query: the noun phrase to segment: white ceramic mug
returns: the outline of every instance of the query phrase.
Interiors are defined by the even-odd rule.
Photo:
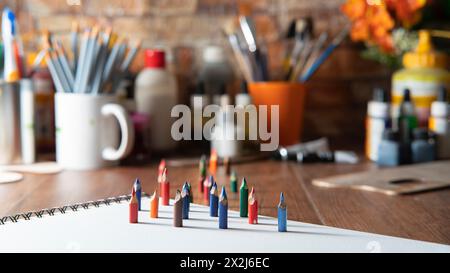
[[[117,103],[118,99],[114,96],[104,95],[78,94],[68,93],[56,93],[55,98],[56,144],[56,158],[58,163],[65,169],[79,170],[85,170],[96,169],[117,164],[119,160],[128,155],[132,148],[134,143],[134,131],[132,127],[132,123],[125,109]]]

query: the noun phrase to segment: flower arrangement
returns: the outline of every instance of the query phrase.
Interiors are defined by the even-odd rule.
[[[399,67],[401,56],[407,51],[411,50],[415,47],[418,37],[417,32],[412,28],[422,20],[422,11],[427,4],[427,0],[347,0],[341,7],[342,12],[348,17],[352,25],[350,35],[353,41],[365,42],[366,50],[362,53],[365,57],[376,60],[391,67]]]

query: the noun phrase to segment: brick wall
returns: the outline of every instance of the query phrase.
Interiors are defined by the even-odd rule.
[[[337,32],[346,21],[339,11],[339,7],[345,0],[255,0],[251,1],[225,0],[16,0],[14,1],[0,1],[0,6],[7,4],[17,12],[20,22],[21,32],[27,34],[28,40],[27,47],[35,47],[36,35],[43,29],[47,29],[67,39],[73,19],[79,20],[82,25],[91,25],[97,22],[112,25],[115,31],[131,39],[142,39],[144,47],[165,47],[172,55],[176,48],[193,52],[196,57],[203,46],[210,44],[227,44],[221,32],[221,27],[226,21],[236,17],[243,7],[249,7],[254,18],[259,37],[269,50],[276,52],[282,42],[283,35],[292,19],[302,16],[312,16],[317,34],[326,29],[332,35]],[[371,95],[371,88],[380,85],[388,88],[390,71],[374,63],[361,59],[358,53],[359,47],[347,41],[331,57],[318,71],[309,84],[308,102],[306,111],[305,138],[313,138],[319,136],[327,136],[338,139],[344,136],[352,136],[362,142],[364,113],[366,102]],[[138,57],[133,66],[133,71],[138,71],[142,65],[142,58]],[[190,80],[193,74],[188,71],[176,73],[182,78]],[[186,102],[189,95],[184,89],[181,94],[182,101]],[[272,60],[272,66],[276,66],[276,62]]]

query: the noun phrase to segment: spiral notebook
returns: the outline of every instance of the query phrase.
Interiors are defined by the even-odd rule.
[[[120,196],[102,200],[26,213],[0,218],[0,252],[253,252],[257,253],[268,252],[450,252],[450,246],[335,228],[292,221],[288,221],[288,232],[283,233],[277,232],[277,219],[272,217],[259,216],[259,223],[255,225],[247,224],[247,218],[240,218],[238,212],[229,211],[229,229],[224,230],[218,229],[218,218],[209,216],[209,208],[201,205],[191,204],[190,219],[183,221],[183,228],[172,227],[172,206],[160,206],[159,219],[149,218],[149,199],[146,195],[142,200],[142,209],[139,213],[139,224],[128,224],[128,204],[129,196]]]

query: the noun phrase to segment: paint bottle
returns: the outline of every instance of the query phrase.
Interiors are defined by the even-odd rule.
[[[198,82],[195,93],[191,95],[191,100],[192,118],[193,122],[192,126],[193,132],[193,140],[199,140],[203,139],[203,125],[209,120],[202,115],[204,107],[210,104],[209,98],[205,93],[204,82]]]
[[[412,155],[412,163],[421,163],[433,161],[435,160],[435,154],[436,148],[434,139],[430,138],[429,131],[424,128],[416,128],[414,131],[414,139],[411,145]]]
[[[394,72],[392,80],[392,101],[394,109],[398,108],[402,101],[403,90],[408,87],[411,92],[411,97],[416,107],[416,111],[420,126],[426,126],[430,113],[432,102],[436,100],[439,90],[444,85],[450,87],[450,73],[446,70],[447,64],[447,57],[444,53],[434,50],[431,40],[430,32],[426,31],[420,31],[418,44],[415,51],[404,54],[403,59],[404,69]]]
[[[401,155],[402,151],[400,142],[399,141],[399,133],[391,129],[385,129],[384,131],[382,140],[379,146],[377,164],[380,166],[397,166],[401,164]]]
[[[212,141],[211,144],[211,148],[216,150],[218,156],[222,158],[229,158],[237,156],[241,154],[243,147],[245,136],[245,132],[242,127],[235,123],[234,112],[229,110],[228,107],[223,107],[217,114],[215,121],[215,125],[212,130],[211,137]],[[238,136],[242,136],[243,139],[238,140]]]
[[[411,162],[411,150],[406,147],[410,147],[412,140],[412,133],[415,128],[417,128],[418,124],[417,116],[416,116],[414,104],[411,100],[410,91],[409,89],[404,89],[403,100],[398,109],[397,127],[400,136],[400,140],[401,144],[405,147],[404,153],[402,155],[402,164],[407,164]]]
[[[383,89],[377,88],[374,91],[373,101],[372,99],[368,104],[368,108],[366,120],[366,146],[365,144],[367,158],[373,161],[377,161],[378,157],[378,148],[382,139],[384,130],[391,127],[390,110],[390,104],[389,104],[386,92]]]
[[[207,47],[203,50],[202,63],[199,73],[199,81],[204,82],[205,86],[205,93],[210,97],[210,101],[214,104],[220,105],[220,99],[223,86],[225,86],[225,91],[233,80],[234,74],[232,69],[226,58],[226,55],[222,47],[212,45]]]
[[[437,159],[450,159],[450,107],[447,96],[447,91],[445,87],[442,87],[439,93],[438,98],[435,102],[432,103],[431,110],[431,116],[429,122],[429,129],[436,134],[437,148]]]
[[[171,111],[173,107],[177,104],[177,85],[175,77],[166,69],[165,55],[165,51],[147,49],[145,52],[145,68],[139,74],[136,79],[135,88],[135,96],[137,111],[148,115],[150,119],[150,136],[147,140],[152,150],[161,151],[167,151],[172,150],[176,147],[176,143],[171,135],[171,128],[172,124]]]

